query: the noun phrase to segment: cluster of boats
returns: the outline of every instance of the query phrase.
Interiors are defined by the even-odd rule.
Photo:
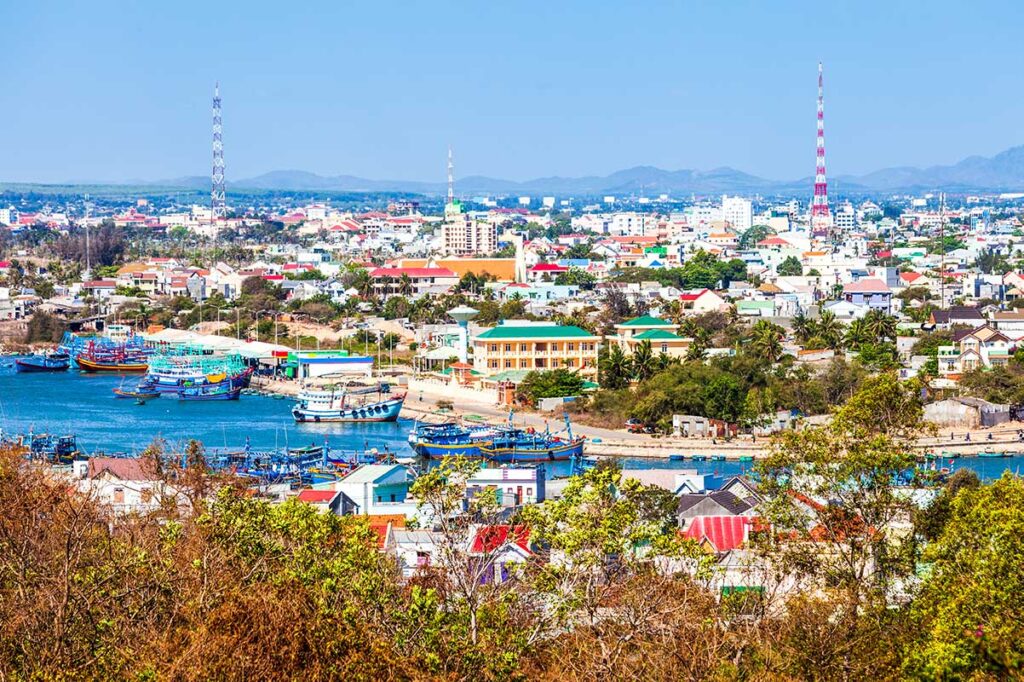
[[[549,428],[542,433],[530,428],[515,427],[511,412],[507,425],[498,426],[484,425],[469,425],[450,422],[439,424],[418,423],[409,435],[409,443],[417,454],[427,459],[454,456],[483,459],[499,463],[522,463],[577,460],[583,457],[585,439],[573,435],[570,421],[566,415],[564,433],[552,433]]]

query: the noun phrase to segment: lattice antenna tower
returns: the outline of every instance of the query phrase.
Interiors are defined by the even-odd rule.
[[[823,97],[823,65],[819,61],[818,68],[817,123],[816,160],[816,167],[811,216],[812,228],[816,226],[826,229],[831,227],[831,218],[828,199],[827,181],[825,159],[824,116]]]
[[[221,100],[218,81],[215,86],[212,111],[213,121],[213,136],[212,145],[213,159],[211,179],[211,211],[213,220],[224,218],[226,214],[225,169],[222,134]]]

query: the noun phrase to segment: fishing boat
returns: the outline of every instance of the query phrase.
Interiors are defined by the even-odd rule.
[[[142,381],[133,389],[124,389],[123,386],[113,389],[115,398],[122,399],[134,399],[137,404],[144,404],[146,401],[159,398],[161,394],[155,388],[152,384]]]
[[[68,464],[83,456],[77,446],[77,440],[75,435],[58,436],[49,434],[30,434],[28,435],[29,455],[30,459],[42,460],[55,464]]]
[[[409,434],[409,444],[418,455],[427,458],[436,458],[448,456],[460,456],[474,458],[481,456],[480,447],[493,441],[499,430],[489,425],[462,425],[451,422],[439,424],[417,424]]]
[[[106,372],[119,373],[145,373],[149,367],[144,358],[130,357],[119,357],[91,358],[83,354],[76,357],[75,362],[83,372],[92,373]]]
[[[998,458],[1009,457],[1011,454],[1004,452],[995,452],[988,450],[976,454],[980,458]]]
[[[216,384],[205,384],[189,387],[182,387],[177,393],[179,400],[188,401],[208,401],[231,400],[238,400],[241,392],[241,387],[236,387],[231,385],[230,381],[224,381]]]
[[[16,372],[23,373],[48,372],[62,372],[67,370],[70,366],[71,357],[67,354],[59,351],[42,354],[36,354],[20,358],[14,360]]]
[[[181,388],[209,384],[218,384],[230,378],[233,387],[248,388],[254,369],[247,366],[239,354],[235,353],[214,356],[207,354],[202,350],[189,347],[180,347],[172,353],[159,353],[150,358],[147,379],[162,393],[177,393]]]
[[[292,409],[292,415],[296,422],[392,422],[397,420],[406,396],[402,394],[386,397],[390,395],[390,387],[387,383],[361,389],[321,392],[304,392],[299,395],[299,401]],[[377,395],[377,400],[370,399],[373,393]]]
[[[498,436],[489,444],[482,445],[480,449],[481,455],[490,461],[499,463],[557,461],[564,461],[582,457],[584,448],[584,438],[572,438],[571,432],[566,440],[559,436],[554,436],[549,433],[538,433],[520,430],[514,430]]]

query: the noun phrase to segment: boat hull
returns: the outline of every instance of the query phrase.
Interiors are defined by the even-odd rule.
[[[54,361],[46,359],[15,359],[15,372],[22,373],[63,372],[68,370],[70,366],[70,359],[62,361]]]
[[[489,446],[485,445],[480,448],[481,455],[492,462],[507,463],[520,463],[558,461],[567,461],[576,457],[582,457],[584,449],[584,441],[580,439],[573,442],[553,443],[546,445],[535,446],[531,444],[505,446],[501,445]]]
[[[241,392],[241,388],[234,388],[225,391],[211,392],[204,392],[200,391],[196,392],[187,389],[179,392],[178,395],[179,400],[199,402],[202,401],[215,401],[238,400]]]
[[[148,369],[148,364],[144,363],[115,363],[99,362],[80,356],[76,358],[76,362],[81,370],[88,373],[110,372],[111,373],[145,373]]]
[[[306,408],[296,405],[292,410],[293,417],[297,423],[335,423],[392,422],[397,420],[406,396],[396,398],[361,406],[356,406],[335,410],[318,410]]]

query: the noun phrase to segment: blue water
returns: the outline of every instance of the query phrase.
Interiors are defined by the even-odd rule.
[[[237,401],[185,402],[166,396],[139,406],[134,401],[114,399],[113,388],[134,386],[139,377],[80,373],[76,371],[61,373],[16,374],[13,369],[0,367],[0,429],[9,434],[33,433],[76,434],[79,446],[85,453],[112,452],[138,453],[159,437],[174,451],[180,451],[189,439],[201,440],[207,447],[241,449],[248,438],[253,449],[262,450],[323,444],[326,439],[332,449],[358,453],[374,448],[412,456],[407,437],[414,422],[347,424],[296,424],[290,413],[293,400],[244,395]],[[661,468],[688,469],[726,477],[750,471],[752,464],[733,461],[671,461],[664,459],[619,457],[622,468]],[[1024,472],[1024,456],[994,459],[962,458],[952,462],[953,469],[972,468],[983,478],[996,478],[1006,470]],[[548,464],[549,475],[566,475],[571,467],[567,461]],[[947,459],[938,466],[951,466]]]

